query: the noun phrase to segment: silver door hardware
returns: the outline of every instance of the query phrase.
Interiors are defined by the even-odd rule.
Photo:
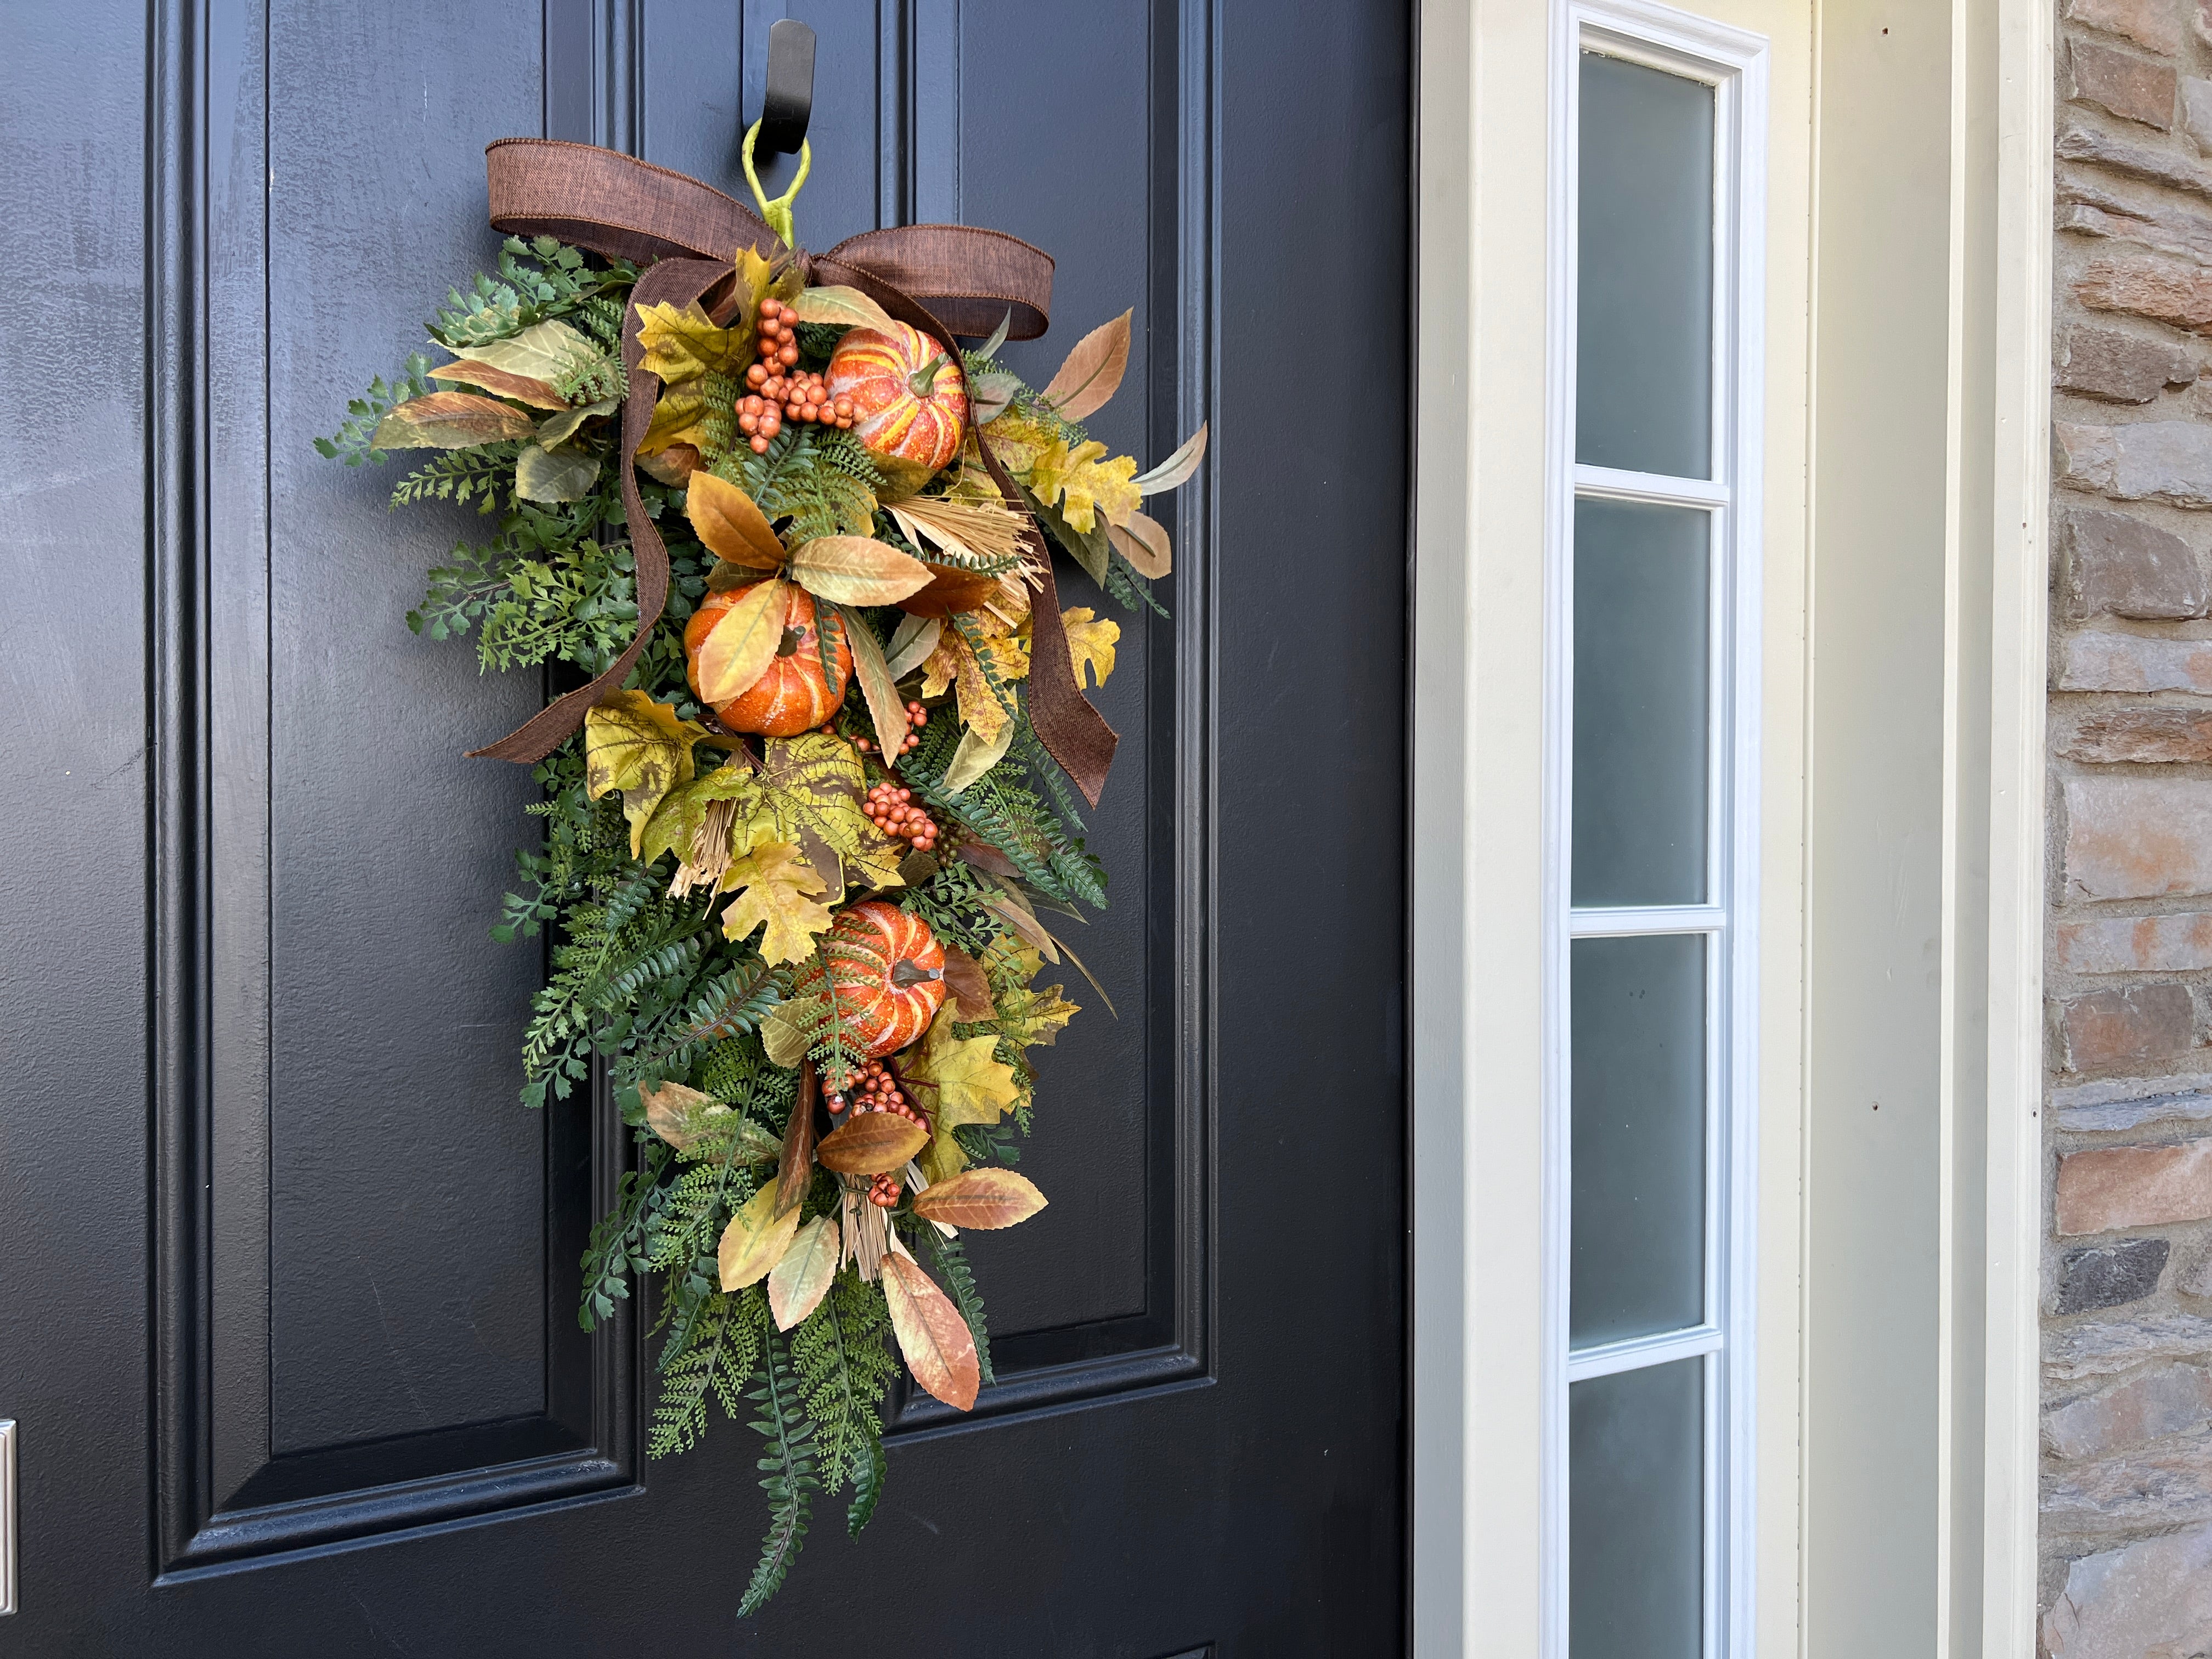
[[[17,1513],[16,1422],[12,1419],[0,1419],[0,1614],[14,1614],[17,1610]]]

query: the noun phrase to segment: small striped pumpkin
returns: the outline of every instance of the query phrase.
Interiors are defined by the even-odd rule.
[[[945,997],[944,951],[924,921],[883,901],[865,901],[840,912],[823,945],[840,1013],[848,1030],[870,1058],[890,1054],[916,1042],[929,1028]]]
[[[866,326],[848,330],[834,350],[825,377],[832,399],[851,398],[854,412],[853,432],[877,459],[896,495],[912,494],[957,457],[969,410],[962,368],[932,339],[910,325],[892,322],[890,332]]]
[[[789,585],[785,630],[777,657],[756,684],[714,708],[715,715],[730,731],[781,738],[792,737],[822,726],[837,711],[852,681],[853,657],[842,629],[837,631],[834,652],[838,682],[834,692],[826,679],[817,631],[817,611],[813,598],[795,583]],[[684,632],[688,680],[695,696],[700,693],[698,658],[707,636],[725,613],[750,589],[750,586],[708,594],[688,622]]]

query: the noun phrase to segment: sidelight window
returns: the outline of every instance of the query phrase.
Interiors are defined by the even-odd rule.
[[[1763,42],[1636,0],[1563,6],[1554,44],[1552,624],[1547,732],[1551,784],[1548,893],[1547,1601],[1550,1659],[1707,1659],[1749,1651],[1751,1210],[1757,601],[1757,220]]]

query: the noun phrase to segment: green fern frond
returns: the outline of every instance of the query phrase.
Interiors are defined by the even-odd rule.
[[[810,1495],[819,1487],[811,1438],[811,1426],[805,1419],[782,1341],[771,1329],[766,1334],[763,1357],[755,1373],[756,1387],[746,1395],[762,1412],[750,1425],[767,1441],[767,1455],[757,1462],[764,1475],[760,1483],[770,1503],[770,1522],[759,1560],[738,1612],[742,1618],[756,1613],[780,1589],[803,1542],[806,1528]]]

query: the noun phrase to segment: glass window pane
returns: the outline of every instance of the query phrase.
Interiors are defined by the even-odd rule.
[[[1703,1318],[1705,1134],[1705,938],[1700,934],[1575,939],[1571,946],[1571,1255],[1569,1337],[1579,1347],[1698,1325]]]
[[[1710,85],[1612,58],[1586,53],[1581,59],[1577,460],[1586,464],[1697,478],[1710,477],[1715,94]]]
[[[1576,502],[1574,557],[1571,902],[1577,907],[1699,903],[1706,899],[1709,639],[1708,571],[1711,516],[1698,509],[1592,499]]]
[[[1574,1383],[1570,1388],[1570,1511],[1569,1610],[1571,1659],[1698,1659],[1701,1652],[1703,1526],[1702,1492],[1704,1360],[1692,1358]]]

